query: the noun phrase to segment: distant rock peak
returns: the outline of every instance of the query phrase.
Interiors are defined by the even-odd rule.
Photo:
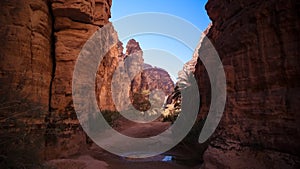
[[[141,52],[142,54],[142,50],[139,44],[140,43],[135,40],[136,39],[131,39],[127,42],[126,49],[126,56],[132,55],[134,54],[135,56],[135,53],[139,53]]]

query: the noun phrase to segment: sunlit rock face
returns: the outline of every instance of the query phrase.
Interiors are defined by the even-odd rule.
[[[126,46],[126,50],[124,63],[125,69],[127,73],[130,80],[131,80],[143,70],[144,59],[143,58],[143,52],[138,42],[133,39],[132,39],[130,40],[129,40]]]
[[[36,134],[35,138],[39,139],[40,144],[32,145],[36,147],[42,147],[36,152],[43,155],[43,159],[61,158],[76,154],[86,146],[88,140],[81,128],[76,116],[72,99],[72,79],[75,63],[84,44],[94,33],[105,25],[109,24],[111,0],[31,0],[25,1],[12,0],[0,2],[0,35],[1,39],[0,52],[0,88],[1,98],[0,109],[1,139],[12,131],[17,131],[23,136],[30,134]],[[95,91],[100,94],[98,98],[99,105],[102,109],[115,110],[111,96],[111,81],[114,74],[117,78],[116,87],[122,91],[116,96],[125,105],[131,102],[130,98],[131,82],[125,83],[122,72],[114,73],[118,67],[135,78],[134,70],[143,68],[142,52],[137,42],[133,40],[127,44],[127,52],[123,55],[123,47],[121,43],[114,45],[104,57],[100,64],[96,78]],[[103,41],[119,41],[116,31],[111,28],[106,31]],[[127,59],[130,55],[135,56],[133,60]],[[128,99],[122,99],[125,95]]]
[[[133,105],[137,110],[144,111],[151,109],[151,104],[149,100],[149,95],[155,90],[160,91],[164,94],[160,97],[168,96],[173,91],[174,85],[173,81],[172,81],[168,72],[163,69],[151,66],[151,65],[144,63],[144,60],[142,56],[143,52],[139,45],[140,44],[133,39],[128,42],[127,47],[125,59],[125,67],[128,73],[128,77],[129,77],[131,81],[130,88],[130,100]],[[159,100],[164,100],[164,98],[160,98]]]
[[[66,17],[76,22],[86,23],[96,25],[101,27],[107,23],[108,23],[108,19],[111,17],[110,8],[112,4],[112,0],[52,0],[52,8],[54,17]]]
[[[135,74],[140,72],[142,67],[143,63],[142,51],[139,45],[136,41],[132,39],[127,43],[126,48],[126,54],[123,53],[123,45],[120,41],[115,47],[111,48],[110,52],[105,55],[104,58],[98,68],[96,83],[96,89],[98,100],[98,105],[101,110],[120,111],[127,108],[128,105],[130,104],[129,95],[131,81],[130,76],[135,76]]]
[[[98,69],[96,86],[97,86],[98,105],[101,110],[120,111],[125,111],[131,104],[138,110],[145,111],[151,107],[149,100],[149,96],[152,91],[156,89],[161,90],[164,94],[163,98],[168,95],[173,91],[174,85],[168,73],[164,70],[144,63],[143,52],[138,42],[131,38],[126,45],[126,51],[123,55],[123,46],[121,42],[115,47],[111,48],[110,52],[105,56]]]
[[[295,0],[283,1],[279,0],[261,1],[223,1],[209,0],[206,6],[208,13],[212,21],[212,26],[207,35],[217,50],[224,66],[227,80],[227,102],[225,111],[220,124],[211,141],[210,145],[204,155],[204,163],[202,168],[286,168],[299,168],[299,154],[300,150],[299,143],[300,138],[299,127],[300,118],[299,109],[300,100],[299,35],[299,3]],[[210,86],[208,76],[202,63],[199,59],[195,71],[201,95],[201,114],[207,114],[210,103]],[[200,57],[210,58],[208,40],[203,41],[199,53]]]
[[[131,84],[130,97],[132,103],[135,108],[141,111],[145,111],[150,109],[151,108],[151,104],[149,99],[149,95],[153,92],[157,91],[163,93],[158,99],[164,101],[167,96],[171,94],[174,89],[174,84],[171,78],[168,73],[164,69],[156,68],[150,68],[143,70],[138,76],[134,78]],[[158,106],[160,105],[152,105],[154,106]],[[159,107],[162,108],[162,105]]]
[[[78,152],[86,143],[86,137],[84,133],[81,129],[74,108],[72,98],[72,78],[75,64],[78,56],[83,46],[90,37],[99,29],[109,22],[111,1],[107,0],[54,0],[49,4],[52,11],[54,24],[53,25],[54,30],[53,31],[54,41],[52,45],[54,58],[54,73],[51,90],[50,107],[50,112],[46,120],[47,126],[47,139],[46,141],[47,149],[46,153],[48,158],[65,157]],[[117,33],[112,29],[105,37],[107,41],[111,38],[117,38]],[[112,49],[109,54],[116,52]],[[115,58],[108,58],[109,62]]]
[[[116,109],[113,98],[112,93],[112,84],[113,76],[118,76],[118,81],[113,84],[118,85],[117,89],[123,87],[120,85],[125,85],[124,78],[122,80],[122,76],[116,73],[118,66],[122,66],[123,54],[123,47],[121,42],[119,42],[119,43],[112,47],[109,51],[103,58],[98,68],[97,76],[96,81],[96,87],[97,99],[99,107],[102,110],[108,110],[115,111]],[[121,95],[125,93],[120,91],[122,90],[119,91],[114,94]],[[117,97],[119,96],[114,96]]]

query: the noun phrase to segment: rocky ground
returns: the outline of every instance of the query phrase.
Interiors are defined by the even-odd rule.
[[[169,151],[164,154],[148,158],[139,159],[135,158],[126,158],[117,156],[106,151],[101,148],[93,143],[89,148],[76,155],[71,158],[67,159],[52,160],[47,163],[60,169],[66,169],[70,168],[74,169],[80,168],[91,169],[95,168],[99,169],[107,169],[105,168],[114,169],[136,169],[134,168],[141,169],[139,168],[148,169],[182,169],[199,168],[201,161],[195,161],[193,155],[179,146]],[[125,120],[119,120],[117,129],[123,133],[129,136],[140,137],[147,137],[151,136],[156,135],[165,130],[170,126],[170,122],[153,122],[145,124],[132,123],[128,124],[124,127]],[[174,160],[166,162],[162,161],[165,156],[173,156]],[[123,140],[116,140],[115,139],[116,143]]]

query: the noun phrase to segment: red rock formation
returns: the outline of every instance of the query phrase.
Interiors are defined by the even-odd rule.
[[[130,39],[132,40],[129,40],[126,46],[126,51],[124,61],[124,65],[127,73],[131,81],[137,74],[140,74],[143,69],[144,60],[143,57],[143,52],[138,42],[137,43],[134,39]]]
[[[84,133],[81,129],[73,106],[72,97],[72,77],[75,63],[80,51],[85,43],[93,34],[100,27],[109,22],[111,1],[112,0],[53,0],[51,6],[54,17],[55,55],[55,75],[52,82],[51,105],[50,114],[47,119],[48,127],[47,136],[48,134],[47,144],[48,150],[46,151],[48,158],[59,157],[63,157],[77,153],[80,148],[86,144],[86,138]],[[108,38],[116,36],[116,34],[106,36]]]
[[[134,94],[140,94],[144,91],[149,90],[149,92],[155,89],[162,89],[165,95],[169,95],[173,91],[174,85],[169,75],[165,70],[157,68],[152,68],[152,66],[144,64],[143,53],[138,42],[132,39],[127,42],[126,48],[126,52],[127,53],[123,54],[123,47],[121,43],[118,44],[110,50],[110,52],[105,56],[103,60],[99,66],[97,76],[96,89],[98,97],[98,104],[101,110],[119,111],[123,111],[127,109],[129,104],[133,104],[136,100],[132,99]],[[144,70],[144,68],[148,68]]]
[[[123,47],[121,42],[115,46],[110,49],[109,53],[106,54],[103,59],[99,66],[97,74],[96,83],[96,87],[97,99],[100,110],[105,110],[116,111],[112,94],[112,83],[113,77],[118,66],[122,66],[122,62],[123,58]],[[123,84],[122,79],[123,79],[121,74],[118,80],[118,88],[122,88],[121,84]],[[124,93],[122,92],[117,93],[121,95]],[[116,38],[118,38],[117,35]]]
[[[1,40],[0,45],[0,126],[0,142],[1,166],[4,160],[16,160],[6,156],[5,152],[12,153],[18,152],[23,156],[21,148],[23,143],[29,148],[45,145],[43,137],[45,126],[44,118],[48,114],[50,93],[50,84],[52,73],[51,43],[52,21],[47,2],[42,0],[30,0],[26,1],[14,0],[0,1],[0,36]],[[33,135],[33,137],[28,138],[29,135]],[[13,145],[18,142],[20,145]],[[31,151],[34,152],[33,148]]]
[[[130,82],[129,75],[133,76],[137,71],[138,73],[140,68],[143,63],[142,51],[139,45],[136,41],[132,39],[127,43],[126,48],[126,54],[123,54],[123,44],[120,42],[110,50],[108,54],[104,58],[99,66],[97,74],[96,85],[96,92],[98,96],[98,104],[100,109],[103,110],[115,111],[121,109],[126,105],[130,104],[129,99]],[[130,53],[133,52],[133,54]]]
[[[102,26],[107,23],[108,23],[108,17],[109,19],[111,15],[110,12],[110,6],[112,5],[112,1],[110,0],[52,0],[52,5],[53,13],[55,17],[66,17],[72,20],[77,22],[93,24],[98,26]]]
[[[20,127],[30,130],[32,134],[36,129],[40,139],[46,138],[45,144],[42,139],[42,147],[46,146],[45,154],[47,158],[54,158],[65,157],[77,153],[80,149],[86,145],[86,137],[84,133],[81,129],[73,106],[72,95],[72,77],[75,63],[80,52],[84,44],[92,35],[97,30],[109,22],[110,12],[111,0],[53,0],[49,2],[45,0],[37,0],[21,1],[11,0],[11,1],[0,1],[0,36],[3,40],[0,47],[1,54],[0,73],[0,94],[1,92],[0,104],[1,116],[0,123],[2,128],[18,131]],[[120,65],[130,74],[134,74],[134,71],[139,69],[143,64],[143,57],[137,57],[134,59],[130,59],[129,55],[136,56],[141,56],[142,52],[137,42],[133,40],[127,44],[127,60],[124,61],[123,47],[120,43],[113,47],[104,57],[100,65],[98,73],[96,90],[103,95],[99,95],[100,105],[104,109],[114,109],[111,97],[111,79],[115,69]],[[125,88],[122,79],[122,74],[116,74],[119,78],[118,88],[122,90],[119,99],[126,92],[129,97],[130,85]],[[109,30],[106,37],[106,41],[119,38],[114,30]],[[1,130],[1,132],[6,132],[6,130]]]
[[[48,8],[47,3],[43,1],[33,0],[24,2],[22,1],[15,1],[1,1],[0,8],[1,8],[0,19],[0,32],[1,42],[0,49],[1,53],[0,58],[1,59],[0,66],[1,100],[1,104],[6,104],[6,102],[17,102],[25,99],[29,102],[40,104],[43,111],[48,111],[50,81],[52,69],[51,46],[51,28],[52,23]],[[10,107],[14,105],[6,105]]]
[[[300,136],[299,128],[300,120],[299,107],[300,101],[299,36],[300,25],[299,18],[299,2],[295,0],[245,1],[223,1],[209,0],[206,7],[213,24],[207,36],[211,40],[219,54],[225,69],[227,80],[227,102],[225,111],[219,127],[213,137],[209,147],[204,156],[203,168],[299,168]],[[198,61],[195,72],[202,97],[201,114],[207,113],[210,101],[210,86],[206,71],[202,63]],[[200,56],[209,59],[209,50],[207,39],[205,39],[199,51]]]
[[[27,2],[11,0],[13,1],[1,1],[1,32],[0,36],[3,40],[0,48],[1,54],[0,83],[1,81],[1,126],[15,130],[19,120],[26,121],[24,124],[29,126],[30,130],[41,128],[46,130],[46,134],[45,131],[37,131],[41,135],[46,135],[46,149],[45,154],[47,158],[54,158],[65,157],[77,153],[80,148],[86,144],[86,137],[81,129],[74,110],[72,98],[72,77],[75,63],[82,47],[95,31],[109,22],[110,12],[111,0],[53,0],[49,2],[45,0],[31,0]],[[122,44],[115,45],[104,57],[100,65],[98,73],[96,90],[100,93],[99,98],[101,108],[110,110],[115,109],[111,97],[111,80],[115,69],[120,65],[131,76],[135,76],[135,72],[143,67],[142,51],[136,41],[132,40],[127,44],[126,61],[123,52]],[[116,75],[120,77],[118,84],[118,88],[123,90],[120,95],[127,93],[129,99],[130,84],[125,88],[121,73]],[[107,39],[112,38],[117,38],[116,32],[112,31],[111,35],[107,35]],[[17,120],[11,120],[12,113],[16,113],[18,117]],[[31,124],[37,125],[32,128]]]
[[[161,89],[164,93],[166,96],[172,93],[172,92],[174,88],[174,84],[170,76],[166,70],[159,68],[156,67],[152,68],[144,69],[141,75],[141,83],[135,87],[135,84],[133,83],[137,82],[133,80],[132,85],[132,91],[151,90],[157,89]]]
[[[226,109],[221,124],[213,137],[209,147],[204,156],[204,163],[203,168],[299,168],[299,113],[297,113],[300,101],[299,78],[299,12],[299,4],[296,0],[244,1],[223,1],[209,0],[207,7],[208,13],[213,21],[213,25],[208,34],[220,55],[224,66],[227,78],[228,95]],[[23,128],[39,135],[44,134],[44,128],[47,123],[47,150],[45,154],[48,158],[65,157],[76,153],[86,144],[85,135],[80,128],[73,107],[71,82],[75,62],[83,45],[90,36],[100,27],[109,22],[111,0],[52,0],[50,6],[46,0],[5,0],[0,2],[0,35],[2,39],[0,47],[0,90],[1,132],[8,131],[1,129],[17,130]],[[201,113],[205,114],[209,108],[210,96],[210,84],[203,65],[199,61],[194,72],[197,76],[202,97]],[[116,45],[106,56],[102,63],[104,65],[114,65],[106,68],[105,72],[110,72],[115,69],[117,62],[124,66],[121,45]],[[137,45],[132,42],[133,53],[140,54]],[[118,38],[113,30],[106,38]],[[210,57],[205,52],[200,49],[201,57]],[[202,45],[204,50],[207,44],[205,40]],[[129,72],[134,70],[124,67]],[[105,75],[106,79],[109,79],[109,75]],[[103,91],[110,91],[108,87]],[[125,87],[124,92],[130,89]],[[128,50],[127,55],[132,52]]]
[[[131,88],[130,93],[131,101],[136,109],[143,111],[150,109],[151,105],[149,101],[149,96],[150,92],[157,89],[162,91],[165,97],[169,95],[173,92],[174,88],[174,83],[171,78],[169,74],[164,69],[156,68],[149,68],[144,70],[143,69],[142,73],[135,77],[131,83]],[[164,98],[159,98],[162,100],[166,99],[163,97]],[[144,106],[142,105],[147,104]]]

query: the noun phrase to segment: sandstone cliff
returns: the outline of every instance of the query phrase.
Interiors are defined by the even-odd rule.
[[[213,23],[207,35],[217,50],[223,63],[227,79],[227,102],[225,111],[219,127],[211,140],[210,146],[204,155],[204,164],[202,168],[275,168],[299,168],[299,155],[300,150],[299,143],[300,138],[299,126],[300,122],[299,107],[300,102],[299,35],[300,26],[299,17],[299,2],[295,0],[282,1],[278,0],[262,1],[223,1],[209,0],[206,6],[207,11]],[[210,84],[203,64],[198,60],[195,72],[202,97],[201,115],[207,113],[210,102]],[[205,39],[199,51],[199,56],[209,59],[209,52],[208,39]]]
[[[144,63],[143,52],[139,44],[135,39],[130,39],[126,45],[126,51],[123,55],[123,47],[121,41],[116,47],[111,49],[99,66],[97,76],[96,88],[98,99],[99,108],[102,110],[119,111],[125,111],[131,103],[132,105],[139,110],[144,111],[150,108],[150,103],[147,94],[156,89],[161,89],[166,97],[168,95],[173,91],[174,85],[169,75],[165,70],[158,68],[154,68],[150,65]],[[144,109],[141,107],[145,107],[141,103],[147,104]],[[113,52],[113,54],[109,53]]]
[[[159,68],[153,67],[149,64],[145,64],[142,55],[142,50],[139,45],[135,40],[130,40],[125,48],[127,48],[125,58],[125,67],[128,73],[129,78],[131,79],[130,90],[130,100],[135,108],[141,111],[145,111],[150,109],[151,105],[149,101],[149,93],[157,89],[162,91],[164,96],[168,96],[173,90],[174,84],[169,75],[165,70]],[[159,98],[163,100],[165,98]]]
[[[299,123],[299,107],[300,101],[299,74],[299,4],[296,0],[244,1],[223,1],[209,0],[206,7],[213,24],[207,35],[219,53],[226,72],[228,93],[226,109],[220,125],[211,140],[210,146],[205,153],[203,168],[299,168]],[[78,153],[82,147],[86,145],[86,136],[82,131],[73,108],[72,97],[72,75],[76,59],[83,45],[90,36],[98,29],[109,23],[111,0],[1,0],[0,5],[0,35],[2,39],[0,47],[0,109],[1,141],[22,142],[28,134],[40,139],[38,151],[42,151],[47,158],[54,158],[65,157]],[[119,62],[120,67],[131,76],[136,75],[132,72],[143,67],[147,69],[136,77],[133,87],[124,87],[121,79],[116,87],[124,89],[121,93],[126,93],[148,89],[156,88],[156,83],[147,87],[144,82],[153,82],[151,76],[146,75],[151,70],[159,79],[164,72],[142,64],[142,59],[126,61],[135,62],[138,68],[130,69],[124,59],[131,54],[140,56],[141,52],[135,41],[130,42],[126,54],[122,54],[123,48],[119,43],[111,49],[100,64],[105,68],[100,69],[98,75],[108,81],[112,78],[111,71],[117,68]],[[203,65],[198,59],[195,71],[201,95],[201,114],[206,114],[208,110],[210,101],[210,83]],[[99,82],[96,90],[105,91],[99,97],[106,109],[113,109],[109,97],[110,85],[103,85]],[[209,60],[208,38],[204,40],[198,53]],[[171,87],[171,83],[167,81],[160,83],[170,87],[163,88],[167,93]],[[0,153],[13,150],[8,147],[1,145]],[[116,32],[112,29],[107,38],[117,38]],[[37,148],[36,142],[29,142],[32,148]],[[195,62],[190,62],[187,66],[192,68]],[[26,159],[34,159],[31,153]],[[122,72],[115,76],[122,78]],[[12,133],[17,133],[12,140]]]
[[[111,49],[110,53],[114,51],[113,54],[105,56],[98,69],[96,85],[96,91],[98,98],[98,104],[100,109],[103,110],[115,111],[118,110],[120,111],[124,109],[131,103],[129,99],[129,95],[131,80],[136,74],[140,72],[143,64],[143,54],[142,50],[137,42],[132,38],[126,45],[126,52],[124,55],[123,50],[124,48],[122,42],[119,42],[116,49]]]
[[[156,68],[150,68],[143,70],[140,74],[140,75],[134,78],[131,84],[130,97],[134,107],[139,110],[141,111],[145,111],[151,108],[151,104],[149,101],[149,93],[152,91],[157,90],[161,90],[159,91],[163,93],[162,94],[158,99],[163,101],[166,97],[172,93],[174,89],[174,83],[171,78],[169,74],[164,69]]]
[[[2,38],[0,50],[1,52],[0,74],[1,110],[1,127],[11,131],[18,131],[19,136],[30,134],[36,132],[42,140],[40,147],[46,146],[47,149],[45,154],[47,158],[66,156],[77,153],[81,146],[86,144],[85,135],[80,129],[79,124],[74,111],[72,100],[72,75],[76,59],[83,45],[94,32],[101,27],[109,22],[110,12],[111,0],[39,0],[19,1],[20,0],[0,1],[0,37]],[[117,38],[116,33],[113,33],[106,38]],[[45,141],[41,138],[45,135]],[[114,55],[113,50],[110,55]],[[107,58],[106,62],[111,61]],[[7,130],[1,130],[3,133]]]
[[[85,43],[95,32],[95,31],[109,22],[110,12],[111,0],[89,0],[85,1],[81,0],[53,0],[51,3],[51,7],[53,15],[54,25],[54,29],[53,31],[55,39],[54,49],[55,65],[54,75],[52,85],[50,113],[47,119],[46,118],[48,124],[47,131],[48,138],[47,143],[47,157],[62,157],[77,153],[80,148],[86,144],[86,138],[84,133],[81,129],[73,106],[72,97],[72,77],[75,63],[80,51]],[[102,63],[108,63],[113,62],[114,57],[105,57]],[[106,36],[107,39],[112,38],[117,38],[116,33]],[[114,49],[107,54],[108,55],[114,55]],[[55,149],[53,152],[53,146]]]
[[[32,0],[24,2],[26,1],[11,0],[13,1],[1,1],[0,6],[0,35],[1,39],[0,52],[1,50],[0,59],[0,80],[1,104],[4,109],[0,111],[9,111],[9,108],[18,109],[26,105],[32,110],[37,104],[40,108],[41,113],[33,111],[32,113],[42,118],[48,110],[49,106],[49,98],[50,84],[52,69],[51,45],[52,41],[51,35],[52,29],[52,19],[46,1]],[[26,112],[25,108],[22,112],[14,112],[22,114]],[[8,116],[13,116],[13,114],[8,114]]]
[[[39,161],[34,157],[42,155],[30,153],[36,151],[36,146],[44,146],[44,136],[46,125],[44,120],[48,113],[49,109],[50,93],[53,65],[53,59],[51,55],[52,50],[51,46],[52,42],[52,20],[47,1],[39,0],[30,0],[26,1],[14,0],[0,1],[0,35],[1,39],[0,46],[0,136],[0,152],[1,156],[0,163],[0,167],[8,161],[19,168],[24,167],[17,164],[33,164]],[[19,152],[19,159],[15,158]]]
[[[112,47],[109,52],[105,55],[98,68],[98,70],[96,80],[96,91],[98,104],[100,109],[102,110],[106,110],[115,111],[116,109],[113,98],[112,93],[112,84],[113,76],[118,76],[118,81],[114,84],[121,90],[123,84],[125,85],[124,83],[124,79],[120,73],[119,77],[116,71],[119,66],[123,66],[122,61],[124,56],[123,51],[123,45],[120,41],[116,46]],[[124,91],[119,91],[114,93],[121,96],[114,96],[116,97],[120,97],[124,95],[127,90],[125,89],[126,87],[124,86]]]

